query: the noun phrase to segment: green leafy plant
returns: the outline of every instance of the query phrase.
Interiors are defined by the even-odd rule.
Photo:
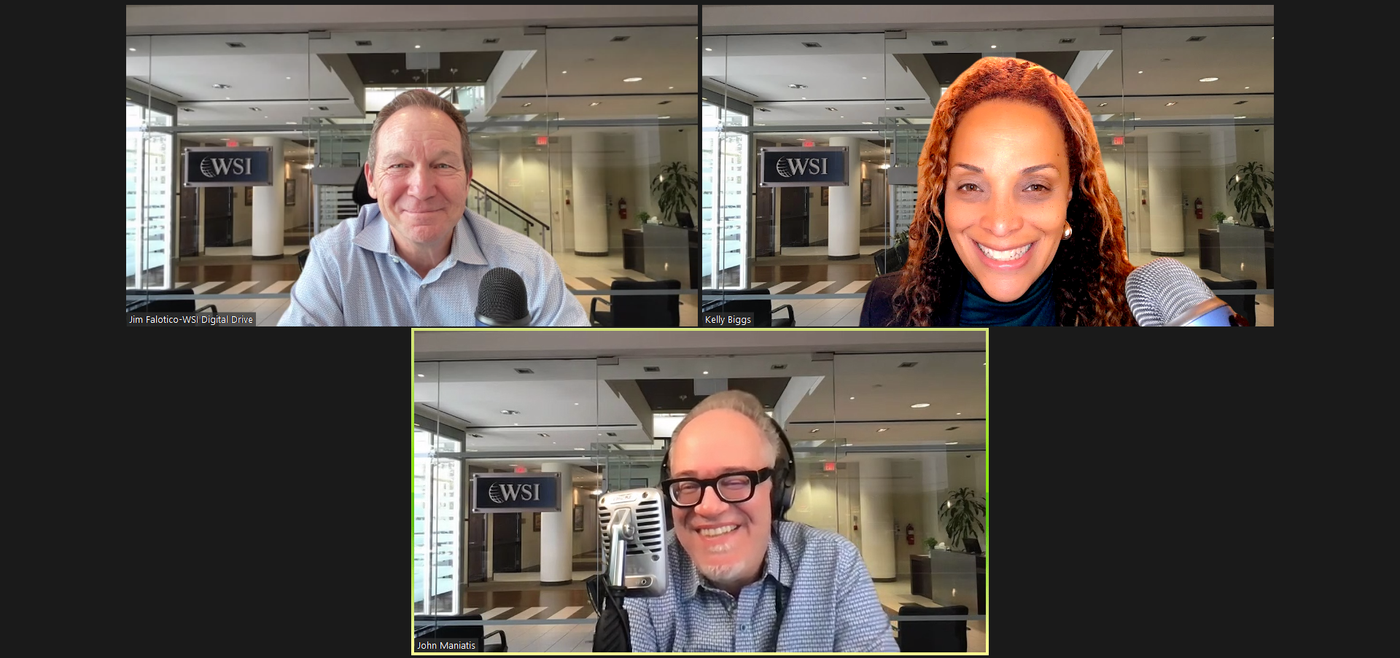
[[[931,552],[937,549],[938,540],[935,538],[930,537],[925,539],[924,543],[930,553]]]
[[[1226,218],[1225,213],[1217,211],[1212,217],[1217,225],[1221,224]]]
[[[662,167],[661,174],[651,182],[651,191],[660,210],[663,223],[674,226],[678,224],[677,215],[695,206],[698,187],[698,177],[690,172],[687,166],[680,162],[673,162]]]
[[[945,530],[949,538],[949,547],[959,545],[964,538],[977,536],[977,532],[985,532],[985,528],[980,518],[986,515],[986,506],[985,499],[979,499],[971,488],[960,488],[950,494],[939,508],[939,518],[944,522]]]
[[[1227,191],[1235,195],[1234,205],[1238,213],[1237,223],[1251,217],[1253,212],[1263,212],[1273,205],[1268,193],[1274,186],[1273,172],[1265,172],[1263,165],[1257,162],[1252,161],[1238,167],[1236,172],[1227,182]]]
[[[643,225],[647,223],[651,216],[648,212],[644,211],[640,211],[637,216],[637,220],[639,225]]]

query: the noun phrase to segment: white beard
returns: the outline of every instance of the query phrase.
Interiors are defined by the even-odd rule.
[[[738,584],[738,580],[747,570],[747,564],[745,560],[721,566],[715,565],[702,566],[697,564],[697,570],[713,585],[721,589]]]

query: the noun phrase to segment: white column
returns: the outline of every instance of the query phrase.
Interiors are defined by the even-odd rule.
[[[563,462],[550,462],[543,464],[543,473],[559,473],[560,512],[543,512],[541,520],[540,550],[541,554],[540,579],[541,584],[562,584],[572,582],[573,531],[573,466]]]
[[[285,168],[283,152],[283,140],[275,137],[256,137],[253,145],[271,147],[269,166],[271,171],[272,187],[258,186],[254,187],[252,231],[252,253],[254,260],[282,258],[285,232],[284,225],[284,213]]]
[[[603,135],[597,132],[572,135],[573,202],[574,206],[574,243],[576,256],[608,256],[608,223],[603,165],[604,154]]]
[[[847,136],[832,137],[830,142],[831,146],[847,146],[847,171],[849,186],[832,186],[829,193],[828,222],[828,258],[836,260],[854,259],[859,257],[859,226],[861,173],[860,152],[861,139]]]
[[[1151,227],[1150,252],[1157,256],[1184,256],[1184,230],[1182,216],[1185,211],[1182,206],[1180,136],[1175,133],[1156,133],[1149,137],[1148,152],[1149,170],[1148,174]]]
[[[924,540],[931,537],[939,541],[947,541],[947,534],[943,529],[938,516],[938,509],[948,495],[949,483],[947,453],[937,452],[935,453],[925,453],[921,456],[923,472],[922,481],[926,497],[924,507],[924,523],[922,527],[916,527],[916,539],[921,545]]]
[[[1237,156],[1234,127],[1214,127],[1209,129],[1210,145],[1210,192],[1212,196],[1211,203],[1206,213],[1208,219],[1216,212],[1223,212],[1228,217],[1234,217],[1238,214],[1227,191],[1228,178],[1233,174]],[[1214,227],[1213,219],[1209,226]]]
[[[635,194],[635,199],[629,199],[629,219],[623,223],[623,227],[630,227],[635,224],[636,213],[644,210],[653,216],[660,216],[660,206],[651,195],[651,186],[665,162],[660,159],[660,142],[657,133],[653,131],[640,131],[632,137],[633,154],[628,166],[632,168],[632,177]]]
[[[877,581],[891,581],[895,579],[895,532],[893,516],[891,490],[892,477],[890,460],[886,459],[861,459],[860,464],[859,491],[862,528],[860,532],[862,554],[871,577]]]

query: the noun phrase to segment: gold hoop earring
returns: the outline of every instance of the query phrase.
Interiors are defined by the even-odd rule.
[[[1063,235],[1063,239],[1066,240],[1070,239],[1072,235],[1072,226],[1067,225],[1064,231]]]

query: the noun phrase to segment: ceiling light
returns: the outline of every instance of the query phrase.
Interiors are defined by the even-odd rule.
[[[631,77],[623,79],[624,82],[635,82],[640,81],[643,79],[640,77]]]
[[[883,163],[877,168],[884,170],[888,169],[891,167],[890,163],[886,162],[887,163]]]
[[[565,71],[562,71],[562,74],[567,74],[567,73],[566,69]]]
[[[291,121],[287,121],[286,124],[290,125],[294,125],[298,122]]]
[[[1108,105],[1107,101],[1099,104],[1099,107],[1104,107]]]
[[[414,45],[415,49],[421,48],[421,45]]]
[[[599,102],[591,102],[590,105],[590,107],[599,105],[601,103]]]
[[[958,412],[954,415],[956,415],[960,416],[961,414],[962,413]]]
[[[302,168],[306,170],[310,170],[316,166],[312,163],[308,163],[302,166]]]
[[[587,449],[583,448],[574,448],[574,450],[579,451],[583,451]]]
[[[538,437],[539,436],[543,438],[548,438],[549,436],[549,434],[545,433],[538,433]]]
[[[531,102],[527,102],[523,104],[522,107],[529,107],[533,104]]]
[[[1144,72],[1141,70],[1140,69],[1139,74],[1141,74]]]
[[[230,85],[223,84],[219,83],[216,83],[212,85],[214,88],[221,89],[226,89],[231,88]]]
[[[663,116],[657,117],[660,119],[667,119],[671,118],[668,114],[667,116]]]
[[[919,403],[911,405],[911,408],[925,408],[930,406],[930,403]]]
[[[668,88],[669,90],[673,90],[674,88],[674,86],[669,86]]]
[[[888,428],[879,428],[877,431],[877,433],[881,433],[886,432]]]
[[[425,376],[425,375],[420,373],[420,374],[416,375],[420,378],[426,377]]]
[[[1251,88],[1247,86],[1243,88],[1247,90]]]
[[[956,441],[952,441],[948,442],[945,442],[945,445],[956,445],[959,443]]]
[[[1178,102],[1167,102],[1165,105],[1168,107],[1174,106]]]
[[[1243,119],[1247,117],[1243,115],[1242,115],[1241,115],[1233,117],[1236,119]]]
[[[579,406],[580,403],[575,402],[574,404],[575,406]]]
[[[873,122],[865,121],[863,121],[862,124],[868,125],[872,125]]]
[[[1220,78],[1216,77],[1207,77],[1199,79],[1200,82],[1213,82],[1218,80]]]
[[[517,415],[520,413],[517,411],[507,409],[503,409],[500,413],[504,415]]]
[[[853,396],[852,396],[848,399],[853,400],[856,398]]]
[[[789,84],[788,87],[794,89],[804,89],[808,87],[806,85],[793,83],[794,84]]]
[[[994,45],[989,46],[993,49],[994,49],[998,46]]]
[[[709,374],[709,371],[702,371],[702,374],[707,375]]]
[[[862,80],[866,80],[867,78],[866,76],[862,76]]]
[[[809,431],[811,432],[808,433],[815,433],[819,432],[820,428],[815,428]]]
[[[706,52],[711,52],[712,50],[711,48],[707,47],[705,49]]]

